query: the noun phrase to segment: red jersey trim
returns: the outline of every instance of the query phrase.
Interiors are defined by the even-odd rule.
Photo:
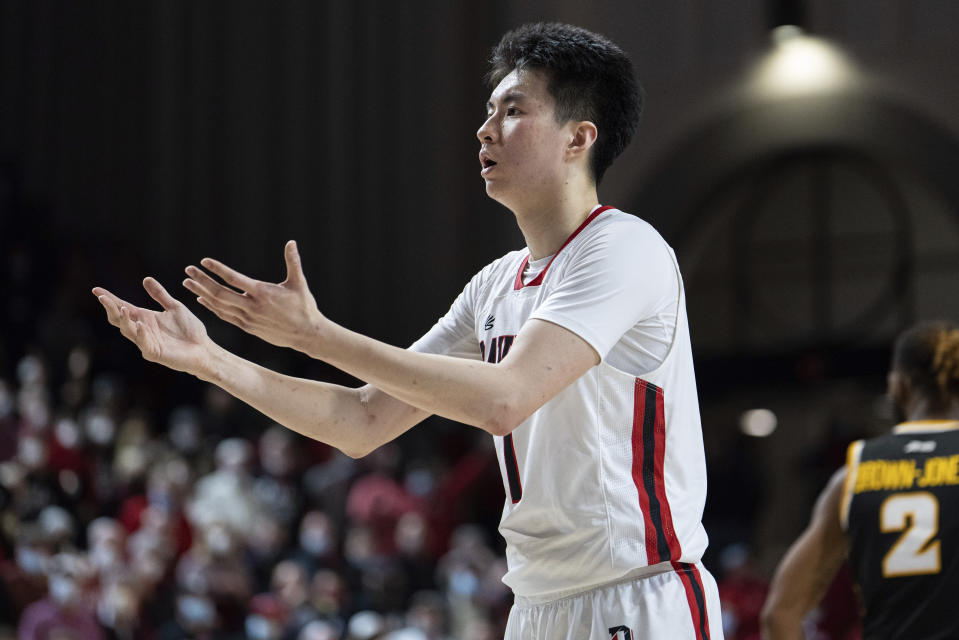
[[[650,565],[662,562],[679,560],[682,553],[672,520],[670,505],[666,497],[664,472],[665,442],[664,394],[661,388],[637,377],[634,386],[634,409],[631,439],[632,449],[632,477],[638,493],[640,509],[643,515],[647,560]]]
[[[708,613],[706,603],[705,591],[699,571],[695,565],[673,561],[672,565],[682,581],[686,594],[692,622],[696,635],[696,640],[710,640]]]
[[[554,260],[565,247],[591,222],[601,213],[614,207],[610,206],[600,206],[589,215],[581,224],[566,240],[557,251],[544,269],[532,280],[528,283],[524,284],[522,281],[522,276],[529,262],[530,256],[528,253],[520,266],[514,281],[514,290],[519,290],[526,286],[538,286],[542,284],[546,273]]]

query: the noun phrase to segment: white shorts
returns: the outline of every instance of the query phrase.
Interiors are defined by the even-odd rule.
[[[546,602],[537,602],[517,596],[508,621],[504,640],[723,640],[720,602],[714,577],[700,564],[676,563],[672,568],[663,572],[601,586],[588,591]]]

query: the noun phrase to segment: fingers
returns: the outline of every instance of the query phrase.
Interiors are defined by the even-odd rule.
[[[198,297],[197,302],[213,313],[219,318],[240,328],[246,330],[249,324],[241,315],[229,312],[211,303],[211,301],[203,297]]]
[[[151,277],[148,277],[143,280],[143,285],[150,296],[164,308],[164,310],[171,311],[175,309],[179,306],[179,302],[170,295],[166,290],[158,281]]]
[[[199,297],[204,299],[216,306],[227,305],[234,307],[242,306],[246,300],[246,296],[222,285],[200,269],[192,265],[187,267],[185,271],[189,278],[183,281],[182,285]]]
[[[123,332],[128,337],[136,343],[142,326],[140,322],[133,319],[129,308],[125,306],[120,308],[120,312]]]
[[[295,240],[291,240],[286,243],[284,252],[287,270],[287,276],[286,281],[291,284],[298,285],[306,280],[303,274],[301,259],[299,254],[297,245]]]
[[[139,333],[139,323],[136,316],[138,309],[103,288],[97,287],[92,290],[106,311],[108,320],[112,325],[118,327],[124,336],[135,342]]]
[[[105,289],[97,287],[92,290],[107,313],[108,320],[117,327],[122,318],[121,308],[133,306]]]
[[[201,265],[215,274],[229,284],[243,291],[247,292],[254,288],[257,281],[246,276],[234,270],[222,263],[212,258],[205,258],[201,260]]]

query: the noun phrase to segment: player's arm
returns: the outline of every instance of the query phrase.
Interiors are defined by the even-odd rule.
[[[217,384],[233,395],[276,421],[302,434],[329,444],[354,457],[360,456],[393,439],[429,415],[370,386],[356,389],[283,375],[240,358],[218,346],[209,339],[204,326],[185,306],[170,296],[156,280],[148,277],[144,282],[145,289],[164,309],[159,312],[135,306],[98,287],[93,290],[107,312],[108,320],[139,348],[144,358]]]
[[[532,319],[525,324],[516,337],[506,357],[497,364],[446,356],[413,352],[388,345],[331,323],[318,340],[313,355],[422,410],[484,429],[494,435],[506,435],[540,407],[599,362],[599,357],[590,345],[573,332],[550,322]]]
[[[784,556],[775,573],[762,613],[762,639],[767,640],[801,640],[803,636],[801,625],[803,619],[822,599],[846,557],[848,544],[840,523],[840,504],[846,472],[844,468],[836,472],[818,499],[809,525]]]
[[[599,361],[598,353],[578,335],[553,323],[531,319],[517,335],[507,356],[496,364],[441,355],[419,353],[386,344],[351,331],[332,322],[319,311],[306,283],[294,242],[286,246],[287,280],[278,284],[262,282],[247,277],[214,260],[206,259],[201,263],[239,291],[224,286],[196,267],[188,267],[184,285],[198,296],[198,301],[220,317],[275,345],[291,347],[329,363],[420,410],[478,427],[496,435],[506,434]],[[230,369],[214,367],[203,375],[220,385],[232,373]]]

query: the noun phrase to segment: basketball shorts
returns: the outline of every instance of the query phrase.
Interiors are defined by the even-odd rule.
[[[722,618],[717,586],[713,577],[701,564],[673,563],[672,570],[600,586],[587,591],[545,602],[539,602],[517,596],[509,617],[504,640],[722,640]]]

